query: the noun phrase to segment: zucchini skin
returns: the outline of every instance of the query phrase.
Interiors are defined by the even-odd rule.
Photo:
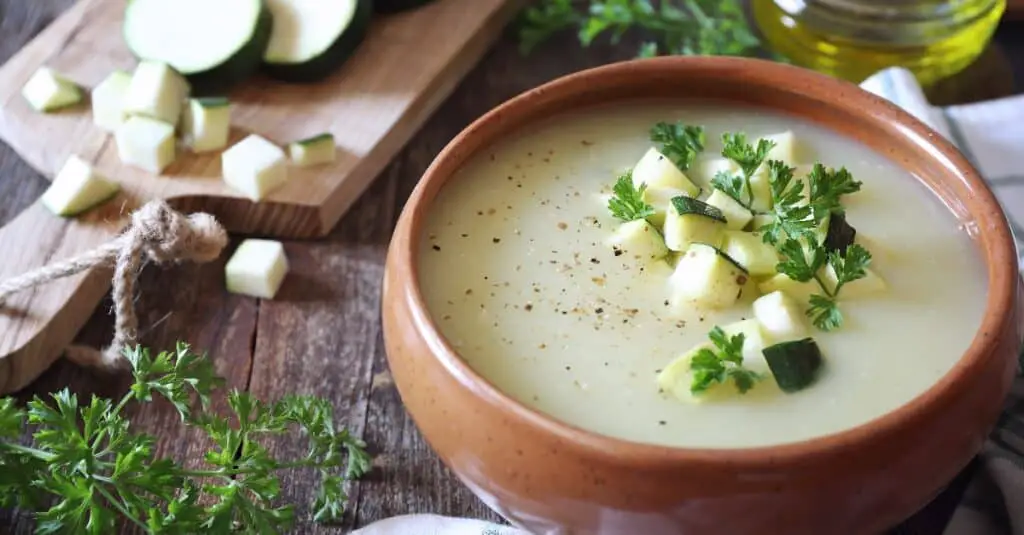
[[[433,0],[376,0],[375,5],[376,12],[386,14],[399,12],[414,9],[435,1]]]
[[[354,54],[356,50],[366,37],[374,10],[375,0],[357,0],[357,5],[352,20],[339,39],[319,55],[307,61],[300,63],[278,63],[262,62],[262,70],[269,77],[280,81],[292,83],[313,83],[321,81],[333,74]],[[260,52],[261,58],[266,46]]]

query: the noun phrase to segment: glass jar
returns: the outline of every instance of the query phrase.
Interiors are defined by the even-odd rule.
[[[1006,0],[753,0],[751,6],[754,19],[771,48],[796,64],[858,83],[877,71],[890,66],[903,66],[912,71],[923,85],[927,86],[962,70],[978,57],[987,45],[1006,7]]]

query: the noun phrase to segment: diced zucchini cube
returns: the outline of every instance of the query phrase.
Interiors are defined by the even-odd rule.
[[[174,127],[169,123],[141,116],[132,116],[117,129],[115,136],[119,156],[122,162],[153,173],[158,174],[175,159],[175,148]]]
[[[775,291],[762,296],[753,302],[754,315],[761,326],[765,341],[767,345],[803,338],[807,332],[806,316],[800,304],[783,291]]]
[[[334,162],[336,158],[336,148],[333,134],[329,133],[324,133],[319,135],[291,143],[289,146],[289,154],[292,161],[299,166],[312,166]]]
[[[22,89],[22,95],[32,107],[38,111],[45,112],[55,111],[81,102],[83,98],[82,89],[75,83],[65,78],[49,67],[40,67],[28,80]]]
[[[623,223],[617,228],[607,240],[607,244],[615,250],[620,251],[622,255],[645,262],[660,260],[666,257],[669,253],[660,234],[655,227],[645,220],[636,220]]]
[[[223,178],[226,183],[255,201],[261,200],[287,182],[287,159],[283,150],[269,141],[257,135],[250,135],[224,152],[222,156],[222,166]]]
[[[680,215],[674,206],[670,206],[666,212],[664,226],[664,238],[667,247],[674,251],[686,251],[692,243],[701,243],[716,247],[720,245],[727,224],[720,220],[700,214],[690,213]]]
[[[744,360],[742,366],[762,374],[768,374],[770,371],[762,353],[766,344],[762,326],[758,320],[752,318],[721,326],[724,333],[730,338],[739,334],[744,334],[744,343],[742,351]]]
[[[646,219],[659,228],[664,227],[666,213],[671,207],[671,199],[680,196],[690,196],[687,192],[678,189],[661,187],[662,188],[648,188],[644,191],[643,200],[648,204],[653,207],[655,213]]]
[[[675,308],[683,308],[693,306],[710,309],[720,309],[733,305],[738,300],[749,277],[741,267],[735,264],[714,247],[694,242],[679,259],[670,279],[670,286],[672,294],[671,303]]]
[[[278,291],[289,269],[288,263],[283,246],[280,242],[269,240],[249,239],[243,241],[227,263],[225,269],[227,290],[233,293],[268,299],[272,299]]]
[[[726,219],[726,228],[730,230],[739,230],[744,228],[753,217],[751,211],[727,194],[719,190],[715,189],[705,202],[721,210]]]
[[[680,401],[691,403],[701,403],[713,399],[725,397],[736,391],[732,385],[725,383],[714,383],[706,390],[697,394],[691,392],[693,377],[691,366],[692,358],[702,349],[710,349],[714,347],[709,343],[704,343],[695,347],[686,353],[677,357],[660,371],[657,376],[657,384],[660,391],[673,397]]]
[[[691,198],[699,195],[700,189],[668,158],[662,154],[655,148],[651,148],[637,163],[632,170],[632,177],[635,188],[645,183],[648,188],[671,188],[686,191]]]
[[[757,232],[765,226],[774,223],[774,216],[770,214],[758,214],[753,216],[747,228],[753,232]]]
[[[183,114],[182,123],[183,137],[186,144],[195,152],[200,153],[218,150],[227,146],[231,123],[231,104],[226,98],[199,98],[189,100]]]
[[[769,177],[766,167],[763,166],[750,177],[750,186],[749,191],[753,192],[753,199],[751,205],[751,209],[757,212],[766,212],[771,210],[773,206]]]
[[[840,297],[842,299],[861,297],[885,292],[887,288],[885,281],[876,273],[869,268],[865,268],[865,277],[844,284],[841,290]],[[820,270],[822,282],[830,293],[834,293],[838,278],[831,264],[828,264]]]
[[[808,304],[811,294],[823,294],[821,289],[814,280],[803,282],[795,281],[785,274],[779,273],[759,283],[757,287],[759,291],[762,295],[780,291],[784,292],[790,297],[803,304]]]
[[[791,130],[766,136],[763,138],[774,141],[776,145],[769,153],[766,160],[779,160],[793,166],[797,160],[797,147],[794,134]]]
[[[77,215],[105,202],[114,196],[120,189],[119,184],[109,180],[98,173],[87,163],[76,156],[72,155],[53,179],[52,183],[40,199],[43,205],[57,215],[67,217]]]
[[[733,230],[727,230],[724,234],[724,238],[722,248],[723,252],[740,264],[753,276],[765,276],[775,274],[779,258],[777,251],[771,245],[764,243],[760,235],[755,233]]]
[[[188,95],[189,85],[182,76],[165,63],[153,61],[143,60],[138,65],[133,75],[124,99],[124,112],[130,115],[140,115],[159,120],[176,126],[180,118],[183,104]]]
[[[111,73],[98,85],[91,91],[91,99],[93,119],[95,125],[104,130],[111,132],[116,131],[126,119],[126,115],[124,111],[124,102],[127,91],[132,79],[131,74],[121,70],[116,70]]]
[[[733,175],[738,175],[740,172],[739,166],[734,162],[726,158],[709,158],[698,160],[694,165],[692,174],[701,181],[706,186],[710,187],[711,181],[717,174],[722,173]]]

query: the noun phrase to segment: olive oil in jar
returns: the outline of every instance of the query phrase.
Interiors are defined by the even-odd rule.
[[[985,49],[1006,7],[1005,0],[752,0],[753,16],[770,47],[796,64],[858,83],[879,70],[893,66],[902,66],[913,72],[921,83],[926,86],[957,73],[972,63]]]

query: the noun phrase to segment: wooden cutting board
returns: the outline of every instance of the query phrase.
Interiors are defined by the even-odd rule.
[[[289,170],[290,182],[263,202],[253,203],[226,187],[220,178],[220,153],[199,156],[180,150],[178,160],[159,177],[120,164],[112,137],[93,126],[88,104],[55,114],[38,114],[20,96],[20,89],[38,66],[50,66],[86,87],[93,87],[115,68],[132,69],[136,62],[120,39],[124,0],[81,0],[0,69],[0,137],[31,165],[49,179],[72,153],[94,163],[101,172],[123,184],[122,196],[77,219],[59,219],[36,202],[0,230],[0,280],[76,255],[114,237],[124,226],[132,209],[151,199],[164,198],[180,210],[212,212],[231,232],[287,238],[314,238],[329,232],[349,207],[480,58],[518,9],[518,0],[439,0],[417,10],[376,18],[356,55],[334,77],[315,85],[286,85],[258,78],[228,95],[234,103],[232,144],[252,131],[281,144],[325,131],[333,132],[338,146],[337,163],[324,167]],[[0,394],[21,389],[51,365],[71,341],[110,287],[110,270],[98,269],[17,294],[0,308]]]

